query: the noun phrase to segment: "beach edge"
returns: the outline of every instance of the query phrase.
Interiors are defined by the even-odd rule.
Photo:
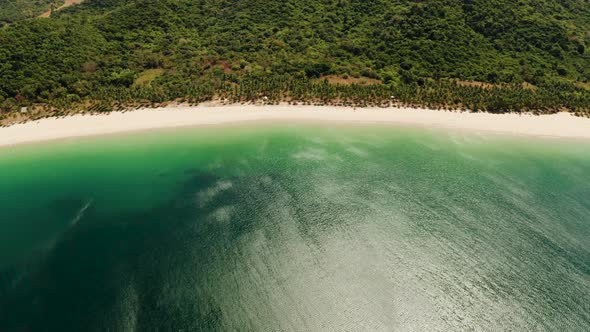
[[[211,104],[203,104],[197,106],[177,105],[151,109],[140,109],[123,112],[113,112],[105,114],[78,114],[57,118],[47,118],[14,125],[0,129],[0,147],[78,137],[95,136],[155,129],[198,126],[205,126],[253,122],[275,122],[308,121],[341,123],[374,124],[401,126],[441,128],[516,135],[590,140],[590,118],[576,117],[566,112],[547,115],[538,115],[514,113],[499,114],[433,110],[427,109],[394,107],[380,108],[376,107],[358,108],[331,106],[292,105],[285,104],[271,105],[234,104],[227,105]]]

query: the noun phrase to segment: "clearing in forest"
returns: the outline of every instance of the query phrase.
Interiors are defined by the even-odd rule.
[[[79,4],[84,1],[82,0],[65,0],[64,4],[57,8],[52,11],[57,11],[76,4]],[[52,12],[51,8],[50,10],[47,11],[38,16],[40,17],[44,17],[45,18],[50,16]]]

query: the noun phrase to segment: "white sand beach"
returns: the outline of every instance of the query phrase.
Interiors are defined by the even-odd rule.
[[[15,125],[0,129],[0,146],[4,146],[66,138],[109,134],[151,129],[235,123],[251,121],[306,121],[385,124],[409,126],[443,128],[523,135],[579,139],[590,139],[590,118],[579,118],[566,113],[538,116],[532,115],[455,112],[406,108],[357,108],[326,106],[294,106],[285,104],[268,106],[234,104],[230,105],[203,104],[198,106],[180,105],[154,109],[144,109],[100,115],[80,114],[58,118],[48,118]]]

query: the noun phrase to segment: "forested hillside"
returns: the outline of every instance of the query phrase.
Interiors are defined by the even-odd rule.
[[[272,100],[300,100],[358,104],[409,103],[439,107],[480,109],[493,112],[528,110],[552,111],[565,108],[583,113],[590,108],[590,92],[586,83],[590,81],[590,4],[583,0],[423,0],[263,0],[89,0],[80,5],[54,13],[51,18],[20,21],[0,29],[0,104],[5,111],[27,104],[42,103],[61,108],[79,106],[109,109],[116,103],[161,102],[174,99],[199,101],[221,96],[237,101],[267,96]],[[333,85],[332,81],[380,83],[376,85]]]
[[[16,21],[35,17],[44,12],[50,10],[52,5],[56,8],[60,5],[64,3],[64,0],[0,0],[0,26]]]

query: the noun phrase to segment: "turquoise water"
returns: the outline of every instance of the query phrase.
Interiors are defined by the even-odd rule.
[[[590,143],[400,128],[276,124],[169,130],[80,139],[0,149],[0,331],[197,331],[201,330],[248,331],[447,331],[451,330],[590,331]]]

